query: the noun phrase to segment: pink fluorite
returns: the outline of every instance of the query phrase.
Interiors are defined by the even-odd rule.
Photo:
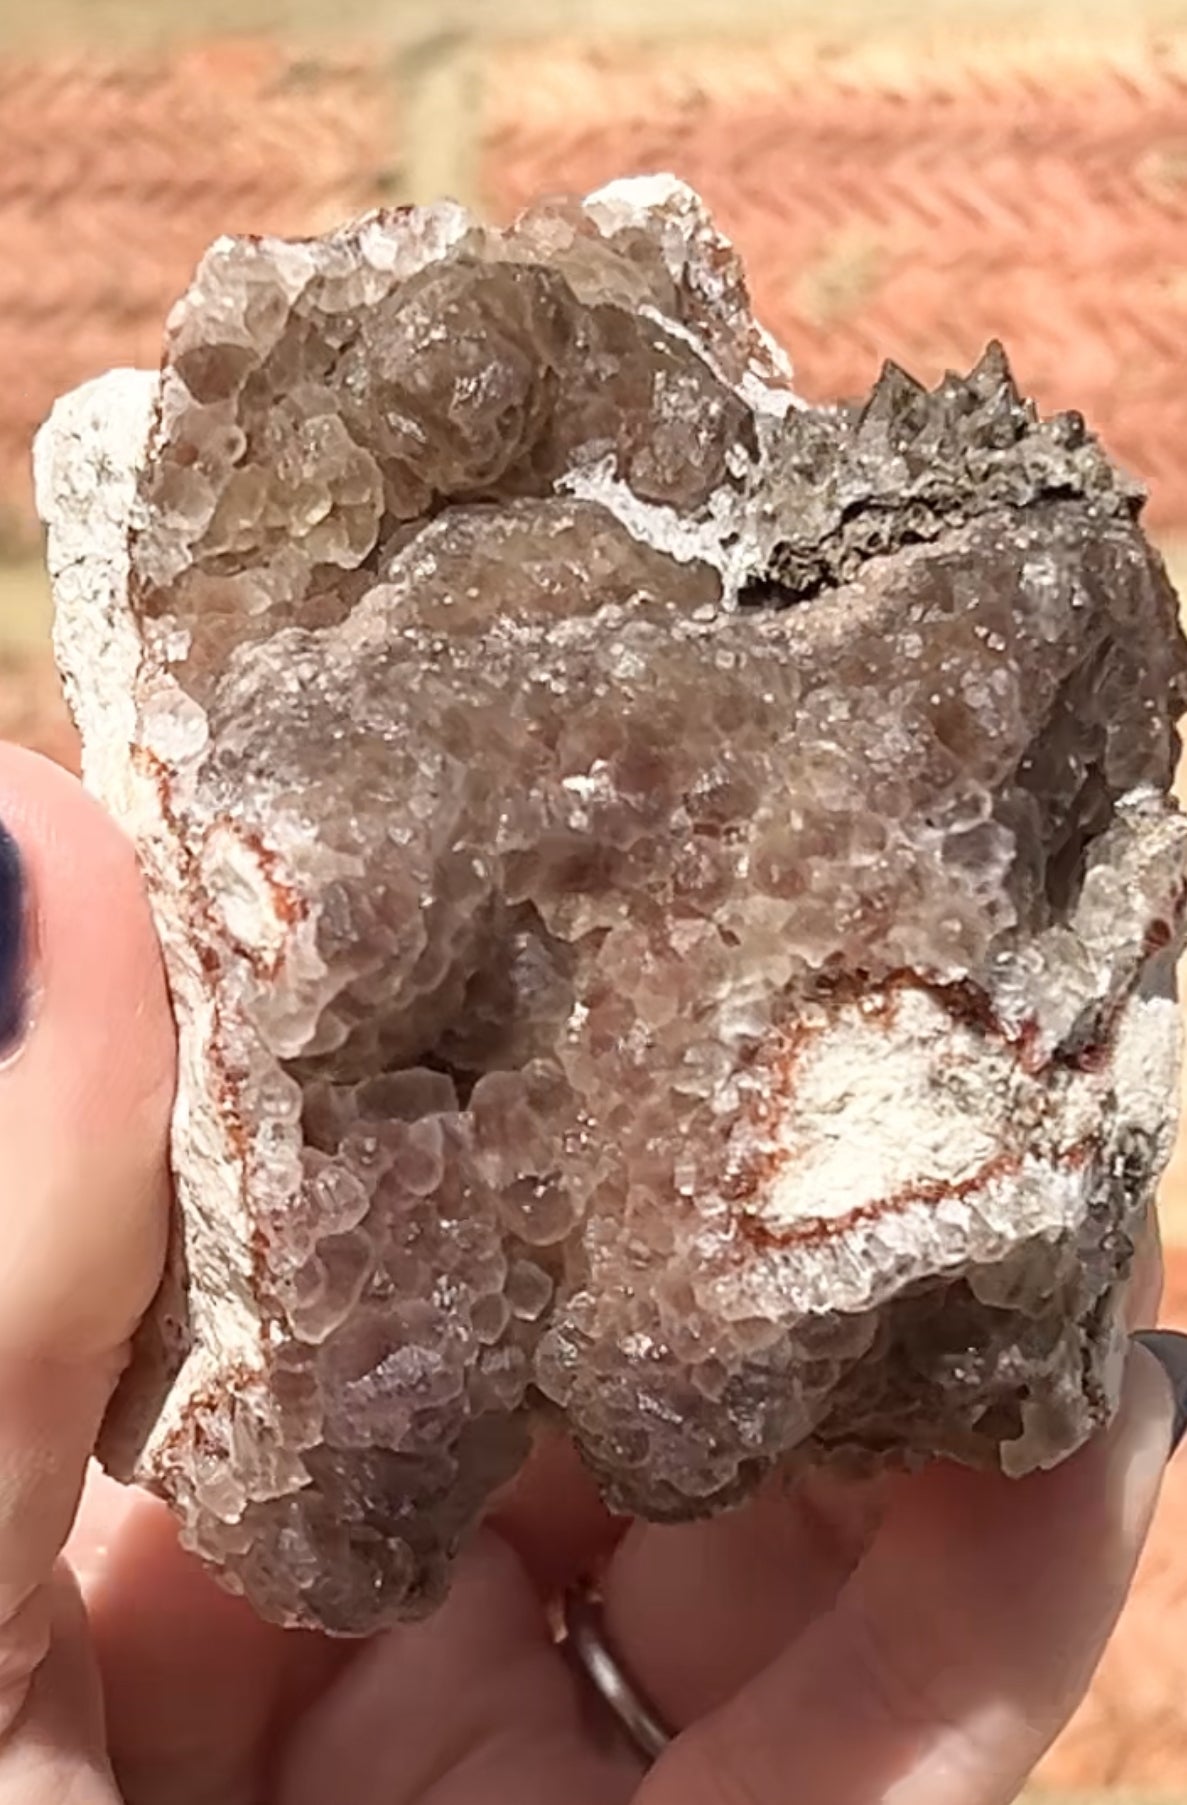
[[[459,1539],[526,1455],[534,1422],[564,1421],[616,1507],[676,1519],[733,1502],[776,1463],[946,1456],[1018,1472],[1063,1457],[1110,1414],[1118,1390],[1125,1277],[1170,1135],[1185,831],[1169,795],[1186,666],[1171,587],[1137,525],[1138,499],[1072,415],[1040,423],[997,353],[930,393],[890,368],[861,406],[806,410],[749,312],[738,263],[686,189],[651,180],[533,213],[502,235],[450,207],[376,216],[315,242],[220,240],[171,318],[161,377],[120,374],[62,403],[38,456],[58,592],[60,653],[85,741],[88,774],[140,845],[177,999],[183,1068],[174,1142],[180,1214],[168,1281],[106,1428],[106,1459],[172,1500],[189,1541],[267,1616],[355,1633],[434,1602]]]

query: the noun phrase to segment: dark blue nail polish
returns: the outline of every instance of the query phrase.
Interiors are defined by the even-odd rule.
[[[25,1006],[26,900],[23,866],[17,844],[0,824],[0,1055],[8,1051],[19,1035],[24,1024]]]
[[[1171,1449],[1173,1454],[1187,1434],[1187,1334],[1171,1330],[1140,1331],[1132,1337],[1156,1357],[1170,1378],[1176,1404]]]

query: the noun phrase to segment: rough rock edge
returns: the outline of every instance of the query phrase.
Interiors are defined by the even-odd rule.
[[[48,559],[55,600],[54,641],[67,699],[83,740],[83,781],[122,825],[136,845],[153,893],[173,886],[164,798],[153,757],[144,751],[135,697],[144,652],[127,606],[129,526],[134,516],[136,480],[146,454],[161,383],[156,373],[120,369],[95,380],[60,400],[35,442],[34,469],[38,505],[49,526]],[[184,1417],[188,1395],[209,1383],[221,1362],[198,1348],[189,1357],[185,1384],[171,1386],[161,1414],[149,1416],[145,1368],[157,1367],[162,1376],[176,1370],[182,1354],[190,1305],[180,1233],[173,1234],[165,1279],[121,1394],[134,1402],[131,1411],[109,1413],[100,1454],[120,1476],[152,1477],[152,1449],[165,1448]],[[185,1027],[179,1038],[179,1089],[172,1130],[175,1151],[206,1135],[218,1143],[219,1127],[199,1121],[211,1089],[203,1065],[215,1005],[194,945],[168,910],[154,911],[173,994]],[[243,1287],[226,1286],[215,1303],[215,1317],[204,1328],[228,1363],[259,1362],[256,1325]],[[242,1215],[232,1168],[212,1159],[209,1170],[224,1181],[217,1187],[230,1220]],[[184,1176],[184,1159],[175,1158],[182,1217],[195,1200]]]

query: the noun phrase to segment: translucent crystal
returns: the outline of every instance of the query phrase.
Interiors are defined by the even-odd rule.
[[[1111,1413],[1119,1382],[1125,1278],[1170,1136],[1185,834],[1169,794],[1187,666],[1170,585],[1138,526],[1139,498],[1072,415],[1045,422],[1017,394],[1001,351],[930,393],[891,367],[860,406],[806,410],[748,310],[739,266],[687,189],[655,179],[534,212],[500,235],[451,207],[376,216],[307,244],[221,239],[172,316],[160,377],[116,377],[63,403],[38,452],[59,604],[59,650],[85,740],[88,775],[139,843],[177,998],[183,1069],[174,1143],[180,1209],[168,1280],[106,1426],[105,1458],[172,1500],[189,1541],[270,1617],[355,1633],[433,1604],[458,1541],[524,1456],[536,1417],[559,1410],[614,1505],[663,1519],[730,1503],[776,1463],[949,1457],[1018,1472],[1062,1458]]]

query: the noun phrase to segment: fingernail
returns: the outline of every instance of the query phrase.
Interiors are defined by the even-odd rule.
[[[1137,1332],[1132,1338],[1156,1357],[1169,1377],[1175,1401],[1175,1412],[1170,1453],[1174,1453],[1187,1435],[1187,1334],[1171,1330],[1154,1330]]]
[[[10,834],[0,824],[0,1057],[8,1051],[19,1036],[24,1019],[26,913],[24,876],[20,852]]]

